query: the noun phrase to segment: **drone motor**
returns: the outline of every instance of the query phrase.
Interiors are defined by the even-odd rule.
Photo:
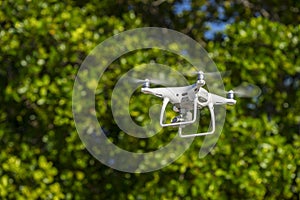
[[[234,92],[235,91],[231,90],[229,92],[228,90],[227,97],[229,99],[234,99]]]
[[[143,88],[149,88],[150,86],[150,80],[149,79],[145,79],[143,86]]]

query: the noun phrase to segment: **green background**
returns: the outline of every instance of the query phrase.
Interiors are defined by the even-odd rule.
[[[287,0],[283,2],[278,0],[211,1],[147,0],[111,1],[107,0],[69,1],[48,0],[44,1],[30,0],[6,0],[0,2],[0,166],[0,199],[299,199],[300,187],[300,100],[300,54],[300,1]],[[200,43],[207,51],[218,67],[220,71],[231,71],[230,76],[224,78],[225,88],[229,89],[245,81],[258,85],[262,90],[262,95],[256,99],[240,99],[237,105],[227,108],[227,115],[223,131],[213,151],[206,158],[199,159],[198,154],[204,138],[196,138],[189,150],[177,161],[161,170],[144,174],[130,174],[114,170],[102,164],[90,155],[81,142],[76,131],[72,114],[72,92],[75,76],[83,60],[96,45],[113,35],[129,29],[146,26],[153,26],[170,28],[188,35]],[[168,143],[177,131],[166,131],[159,139],[139,140],[132,138],[125,138],[126,134],[119,130],[112,117],[110,110],[110,96],[114,85],[120,76],[134,66],[152,61],[174,67],[187,64],[184,60],[168,53],[148,50],[134,52],[115,61],[105,73],[105,86],[99,86],[96,98],[98,115],[114,143],[132,151],[140,149],[147,151]],[[131,105],[134,111],[131,116],[142,125],[149,109],[144,103],[156,103],[161,101],[143,96]],[[225,31],[205,37],[211,24],[215,26],[227,24]]]

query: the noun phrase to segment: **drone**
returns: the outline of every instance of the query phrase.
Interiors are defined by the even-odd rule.
[[[206,83],[205,80],[205,73],[202,71],[197,71],[197,79],[195,83],[191,85],[184,86],[178,87],[160,87],[154,88],[150,87],[150,83],[159,84],[163,82],[158,80],[152,79],[138,80],[138,82],[143,82],[143,85],[141,89],[141,93],[153,95],[162,99],[163,103],[161,109],[159,122],[162,127],[178,127],[178,132],[179,136],[183,138],[201,136],[209,135],[214,133],[216,129],[216,121],[214,109],[214,105],[232,105],[236,104],[235,95],[242,97],[254,97],[260,95],[260,90],[257,86],[250,84],[240,86],[236,91],[232,90],[228,91],[226,97],[211,93],[207,91],[204,87]],[[196,122],[198,111],[206,107],[208,107],[210,113],[211,127],[210,131],[190,134],[183,134],[182,130],[185,126],[190,125]],[[166,123],[164,119],[165,114],[167,106],[170,102],[173,106],[173,111],[179,114],[171,120],[170,123]]]

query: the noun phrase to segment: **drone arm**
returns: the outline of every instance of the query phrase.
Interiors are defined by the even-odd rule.
[[[211,94],[211,96],[213,104],[218,105],[226,105],[224,104],[232,105],[236,104],[236,100],[232,99],[225,98],[221,96],[215,94]]]

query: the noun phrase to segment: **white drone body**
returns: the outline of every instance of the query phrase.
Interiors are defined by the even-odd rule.
[[[225,104],[232,105],[236,104],[236,100],[232,99],[234,98],[233,91],[229,91],[228,98],[223,97],[209,92],[202,87],[205,85],[204,76],[204,72],[199,72],[196,84],[180,87],[151,88],[150,87],[150,80],[148,79],[144,80],[144,85],[141,91],[146,94],[151,94],[163,99],[163,104],[161,109],[160,118],[160,125],[163,127],[174,126],[179,128],[178,132],[181,137],[189,137],[202,136],[212,134],[215,132],[215,120],[214,105],[223,105]],[[198,110],[203,108],[207,106],[210,112],[211,120],[211,129],[207,132],[198,133],[192,134],[183,134],[182,129],[187,125],[192,124],[196,122],[197,114]],[[165,111],[168,104],[169,103],[173,104],[173,110],[180,115],[172,119],[171,123],[165,123],[164,121]]]

